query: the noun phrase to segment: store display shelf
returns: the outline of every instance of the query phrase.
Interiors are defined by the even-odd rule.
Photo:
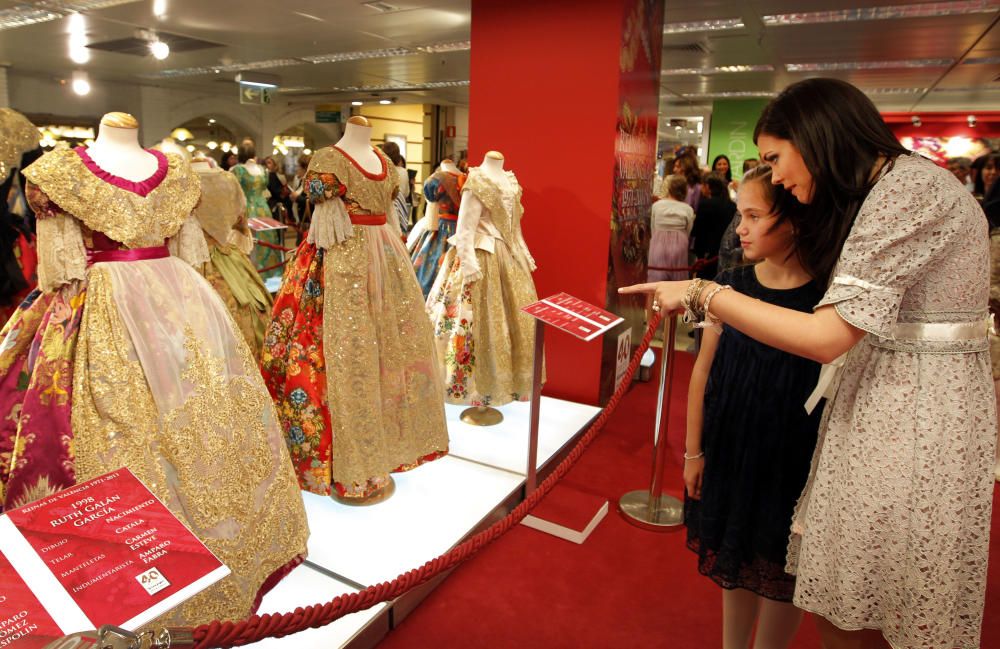
[[[452,456],[477,462],[522,475],[526,475],[529,438],[530,403],[524,402],[514,402],[498,408],[504,414],[504,420],[496,426],[477,426],[464,423],[459,419],[464,406],[446,405],[446,411]],[[540,405],[538,450],[536,468],[542,468],[600,413],[601,408],[542,396]]]
[[[384,502],[368,506],[345,505],[330,498],[303,492],[310,529],[309,556],[305,565],[296,570],[265,598],[261,612],[275,612],[327,601],[339,594],[387,581],[442,554],[505,515],[522,500],[528,452],[529,403],[513,403],[501,408],[505,420],[496,426],[478,427],[460,422],[461,406],[446,406],[451,448],[450,455],[406,473],[394,474],[395,494]],[[305,649],[339,647],[370,649],[395,625],[401,622],[444,578],[444,574],[391,602],[337,621],[328,635],[320,629],[251,645],[271,649],[281,646]],[[600,408],[543,397],[540,410],[538,469],[548,467],[565,455],[575,439],[600,412]]]
[[[389,631],[389,604],[379,604],[369,609],[346,616],[324,627],[308,630],[282,638],[270,638],[245,646],[255,649],[325,648],[342,647],[356,642],[371,647]],[[297,567],[264,597],[258,612],[279,614],[293,611],[297,608],[327,601],[339,595],[356,592],[356,589],[306,564]]]

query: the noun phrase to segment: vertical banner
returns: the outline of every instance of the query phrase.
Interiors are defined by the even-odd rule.
[[[620,83],[615,145],[609,264],[607,283],[607,309],[625,318],[634,342],[642,339],[645,314],[645,298],[641,296],[618,296],[617,288],[645,281],[650,231],[650,216],[652,200],[652,182],[655,172],[664,4],[659,0],[627,0],[624,5],[620,60]],[[600,402],[604,403],[614,391],[619,348],[616,339],[606,336],[602,352]]]
[[[708,160],[710,164],[719,155],[726,155],[730,160],[734,178],[738,178],[742,173],[743,160],[759,158],[759,153],[753,141],[753,131],[764,107],[769,103],[767,99],[714,100],[709,135],[709,151]]]

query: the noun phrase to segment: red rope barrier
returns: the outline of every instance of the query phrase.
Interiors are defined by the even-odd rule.
[[[477,553],[521,521],[552,489],[576,463],[614,412],[632,380],[634,374],[662,318],[662,313],[653,313],[646,332],[619,386],[599,416],[590,426],[570,453],[537,488],[508,515],[482,532],[475,535],[443,555],[429,561],[420,567],[402,574],[390,582],[384,582],[354,593],[341,595],[326,603],[297,608],[292,613],[256,615],[242,621],[216,621],[194,628],[195,649],[226,648],[250,644],[267,637],[283,637],[311,628],[322,627],[344,616],[396,598],[416,586],[425,583]]]
[[[280,245],[257,239],[256,241],[257,245],[259,245],[263,247],[281,251],[284,252],[290,252],[295,250],[295,248],[284,247]]]

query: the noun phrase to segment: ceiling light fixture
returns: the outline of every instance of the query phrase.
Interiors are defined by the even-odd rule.
[[[280,78],[275,75],[266,74],[257,72],[242,72],[236,75],[235,80],[238,83],[255,87],[268,88],[277,88],[280,82]]]
[[[72,77],[71,87],[74,93],[80,96],[84,96],[89,94],[91,90],[91,85],[86,72],[80,71],[74,71]]]
[[[208,121],[209,124],[214,124],[216,123],[216,119],[214,118],[209,118]]]
[[[911,122],[913,126],[918,128],[922,126],[922,121],[918,115],[913,115],[911,118]]]
[[[359,100],[355,100],[351,102],[352,107],[353,106],[359,106],[363,105],[364,102]]]
[[[194,139],[193,134],[187,129],[183,127],[178,127],[171,132],[170,137],[177,141],[182,142]]]
[[[5,9],[0,9],[0,30],[16,28],[56,20],[77,13],[137,2],[140,0],[46,0],[42,2],[30,3],[22,2],[14,3],[12,7]]]
[[[727,92],[703,93],[687,93],[682,95],[686,99],[705,99],[728,98],[768,98],[776,96],[777,93],[773,91],[725,91]]]
[[[209,141],[206,143],[206,147],[210,150],[214,150],[218,147],[218,143],[214,141]]]
[[[1000,6],[997,0],[963,0],[954,2],[933,2],[904,5],[894,5],[826,11],[802,12],[761,16],[765,26],[780,26],[847,22],[890,19],[922,18],[985,13],[994,13]]]
[[[392,104],[394,100],[390,99],[380,99],[379,102],[380,105],[388,105]]]
[[[977,124],[977,120],[975,116],[976,115],[969,115],[967,118],[967,122],[970,128],[971,127],[975,127]]]
[[[167,0],[154,0],[152,9],[154,16],[160,18],[164,17],[167,11]]]
[[[937,59],[925,59],[882,61],[838,62],[796,63],[789,63],[785,65],[787,72],[806,72],[850,70],[897,69],[922,68],[933,68],[948,67],[954,63],[954,59],[941,58]]]
[[[966,59],[961,63],[964,65],[975,65],[979,64],[994,65],[1000,65],[1000,56],[993,56],[989,57],[975,57]]]
[[[149,49],[154,58],[158,60],[164,60],[170,55],[170,47],[166,42],[159,40],[154,40],[149,43]]]
[[[769,64],[761,64],[759,65],[739,65],[717,66],[694,68],[688,68],[666,69],[661,71],[661,74],[669,76],[678,75],[708,75],[726,73],[757,72],[771,72],[775,69]]]
[[[424,46],[419,46],[413,49],[423,53],[443,53],[461,51],[466,51],[471,49],[471,41],[460,41],[456,42],[435,44]]]
[[[745,26],[741,18],[723,19],[699,21],[665,23],[663,32],[665,34],[686,33],[713,31],[719,31],[744,28]]]

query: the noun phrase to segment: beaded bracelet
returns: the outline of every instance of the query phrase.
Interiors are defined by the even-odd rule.
[[[686,323],[693,324],[701,320],[704,314],[698,305],[699,299],[701,294],[708,282],[703,279],[697,278],[692,280],[681,301],[681,305],[684,309],[684,320]]]
[[[732,287],[728,285],[718,285],[706,296],[703,307],[704,320],[696,326],[703,328],[715,326],[720,324],[721,320],[710,313],[710,305],[713,298],[720,292],[726,290],[730,290]]]

